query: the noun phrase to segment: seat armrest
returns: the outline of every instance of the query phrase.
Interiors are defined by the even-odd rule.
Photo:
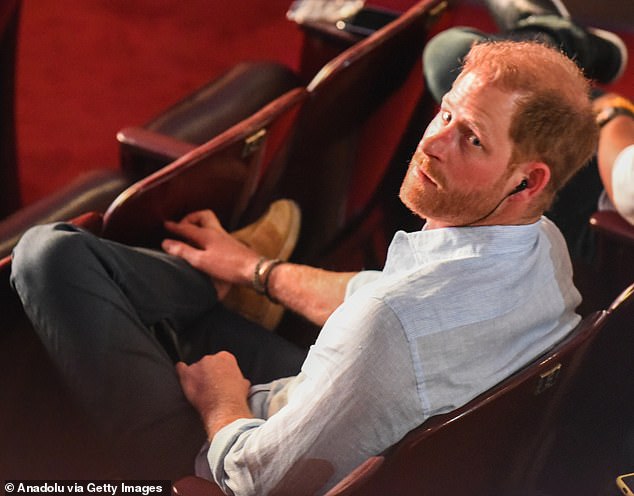
[[[146,176],[184,155],[194,149],[195,145],[164,134],[139,127],[127,127],[117,133],[117,140],[120,145],[120,156],[122,168],[132,177],[138,179]]]
[[[602,235],[612,238],[624,243],[634,246],[634,227],[615,211],[598,211],[593,214],[590,219],[590,223],[593,229]]]
[[[82,228],[96,235],[100,235],[103,222],[103,213],[99,212],[87,212],[70,220],[69,222],[74,225]]]
[[[216,484],[201,478],[193,476],[189,476],[174,482],[172,489],[172,494],[176,496],[225,496],[225,493]]]
[[[367,459],[358,466],[343,479],[328,491],[325,496],[351,496],[363,493],[363,487],[367,487],[366,484],[372,484],[372,477],[381,467],[385,460],[384,455],[376,455]]]
[[[99,170],[87,173],[57,192],[33,204],[23,208],[5,218],[0,221],[0,259],[9,256],[13,248],[26,230],[35,225],[72,219],[86,212],[92,211],[103,212],[107,208],[117,195],[129,185],[130,180],[119,171],[109,170]],[[86,226],[96,227],[94,223],[89,223],[86,217]]]
[[[69,221],[72,224],[85,229],[90,232],[97,234],[101,233],[101,228],[103,221],[103,214],[98,212],[88,212],[74,218]],[[10,251],[5,254],[0,254],[0,278],[8,277],[10,270],[12,256]],[[17,244],[18,237],[15,241]]]
[[[627,286],[632,283],[632,275],[634,271],[634,226],[630,225],[617,211],[600,211],[594,213],[590,219],[590,227],[597,235],[596,252],[593,258],[584,296],[584,300],[591,302],[588,306],[591,310],[597,308],[604,308]]]
[[[303,86],[299,77],[289,68],[276,62],[263,61],[259,62],[241,62],[165,110],[151,121],[143,125],[143,129],[156,133],[152,139],[147,134],[149,150],[145,150],[145,142],[119,137],[121,147],[122,167],[135,173],[140,170],[139,178],[157,170],[183,155],[178,148],[178,143],[189,143],[193,145],[201,145],[252,115],[265,106],[291,89]],[[166,142],[159,139],[161,135],[166,137]],[[168,137],[177,141],[168,141]]]

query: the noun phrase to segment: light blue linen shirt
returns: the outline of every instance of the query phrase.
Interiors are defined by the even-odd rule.
[[[255,419],[239,419],[221,429],[197,461],[197,474],[211,477],[230,495],[263,495],[278,491],[289,494],[322,494],[366,458],[381,452],[433,415],[453,410],[491,387],[560,341],[580,320],[574,311],[581,299],[572,282],[572,270],[564,240],[556,227],[544,217],[532,225],[447,228],[394,235],[383,271],[360,272],[349,282],[344,303],[331,315],[311,349],[298,376],[252,387],[249,400]]]

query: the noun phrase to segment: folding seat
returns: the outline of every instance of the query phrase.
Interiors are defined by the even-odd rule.
[[[397,176],[396,185],[403,178],[406,164],[417,144],[422,128],[417,121],[423,98],[421,54],[431,26],[446,6],[444,2],[422,0],[382,28],[350,47],[325,65],[307,86],[310,96],[300,115],[287,162],[255,198],[252,213],[256,217],[274,197],[293,198],[301,206],[304,218],[304,227],[294,256],[301,261],[320,262],[361,219],[368,219],[372,201],[378,201],[377,196],[394,198],[399,190],[385,191],[381,187],[386,184],[391,173]],[[383,263],[383,253],[377,255],[374,263]],[[365,240],[358,240],[357,247],[362,246]],[[350,250],[344,258],[349,262]],[[423,103],[422,111],[428,109]]]
[[[302,154],[310,143],[320,145],[299,174],[304,184],[313,182],[311,189],[327,196],[317,201],[314,193],[294,188],[291,178],[298,175],[291,170],[287,176],[284,161],[280,160],[262,184],[266,185],[254,199],[245,218],[245,222],[259,215],[276,196],[288,196],[287,189],[304,198],[307,226],[314,226],[306,232],[307,241],[300,240],[300,246],[312,247],[307,252],[319,250],[351,215],[345,213],[342,221],[338,213],[349,208],[341,190],[352,168],[348,159],[356,154],[357,163],[364,159],[363,171],[357,165],[355,175],[366,182],[350,189],[362,192],[363,200],[356,202],[355,212],[359,212],[373,194],[387,167],[387,159],[397,149],[420,92],[410,87],[421,87],[420,70],[416,68],[427,26],[445,3],[437,0],[424,0],[375,37],[371,36],[334,64],[327,64],[310,89],[314,102],[311,111],[301,118],[304,130],[291,149],[289,163],[299,164],[306,158]],[[34,224],[72,217],[89,210],[102,210],[124,188],[172,159],[192,150],[197,143],[184,142],[176,138],[196,136],[198,144],[204,135],[208,140],[226,126],[236,122],[297,83],[296,77],[286,68],[269,64],[246,64],[238,66],[207,88],[170,109],[147,127],[132,134],[121,131],[123,164],[121,170],[93,172],[37,205],[21,210],[0,225],[0,257],[7,255],[24,230]],[[359,127],[346,124],[378,109],[390,93],[393,107],[405,110],[399,114],[374,112],[374,125],[384,129],[382,121],[388,115],[392,123],[380,142]],[[139,163],[128,157],[135,157],[137,144],[150,142],[149,159]],[[333,120],[338,123],[339,135],[330,133],[330,143],[316,141],[314,133],[331,129]],[[314,168],[325,164],[341,173],[319,175],[316,182]],[[364,132],[363,142],[374,145],[365,152],[355,151],[358,147],[352,142]],[[401,97],[394,96],[394,89],[401,87],[406,74],[410,75],[409,91],[401,92]],[[310,117],[316,111],[322,110],[319,124],[316,116]],[[275,181],[282,176],[287,177],[281,186]],[[316,210],[316,202],[325,207]],[[160,134],[161,129],[173,135]],[[340,142],[333,147],[333,139]],[[206,134],[200,133],[207,125]],[[329,233],[321,227],[327,225]],[[328,177],[327,185],[322,179]],[[337,90],[338,85],[346,90]]]
[[[117,138],[120,145],[121,166],[125,170],[129,170],[141,177],[145,176],[172,162],[195,147],[201,145],[238,122],[245,119],[279,96],[291,89],[302,86],[300,79],[292,70],[278,63],[263,62],[241,62],[195,92],[164,111],[158,116],[140,127],[128,127],[119,131]]]
[[[117,195],[136,181],[151,174],[172,161],[170,157],[178,158],[195,149],[197,145],[180,141],[158,134],[150,129],[130,131],[128,138],[129,147],[122,145],[122,164],[120,169],[105,169],[86,172],[56,192],[28,206],[16,210],[0,221],[0,258],[8,256],[20,237],[28,227],[57,220],[70,219],[88,211],[104,212]],[[225,100],[215,105],[212,112],[202,112],[210,109],[197,108],[199,120],[204,121],[210,139],[245,119],[289,90],[298,86],[287,77],[288,70],[266,68],[263,73],[258,69],[258,77],[253,77],[257,64],[246,71],[242,65],[237,66],[217,82],[214,93],[217,98]],[[146,151],[143,160],[133,160],[132,143],[140,140],[152,146],[152,151]],[[232,97],[238,85],[242,90],[249,89],[254,82],[259,83],[260,92],[250,92],[256,96],[238,99]],[[196,122],[190,122],[190,127],[180,130],[188,136],[195,134]],[[172,123],[178,120],[179,112],[175,110]],[[208,139],[200,141],[201,146]],[[237,176],[232,176],[233,181],[237,180]]]
[[[116,198],[104,214],[101,235],[122,242],[143,246],[157,247],[164,234],[162,223],[167,219],[178,220],[192,211],[210,209],[214,211],[225,228],[229,230],[235,229],[264,175],[268,172],[272,162],[283,160],[298,115],[307,98],[307,91],[302,88],[295,88],[285,93],[255,113],[204,144],[187,153],[167,166],[132,185]]]
[[[146,129],[129,137],[130,144],[143,139],[153,145],[153,152],[146,161],[135,162],[128,158],[127,148],[122,146],[122,168],[90,170],[48,196],[28,206],[21,205],[16,159],[15,110],[15,51],[21,0],[8,0],[1,3],[0,13],[0,258],[7,256],[25,230],[32,225],[73,218],[87,211],[104,211],[118,194],[133,183],[173,161],[170,155],[164,156],[160,153],[173,145],[179,151],[173,158],[181,156],[244,119],[290,89],[298,87],[297,77],[289,69],[271,64],[248,64],[239,64],[217,81],[213,87],[214,99],[212,108],[197,105],[198,99],[190,99],[169,113],[171,121],[166,124],[165,119],[158,119]],[[151,132],[155,128],[171,131],[174,124],[181,124],[174,137],[183,138],[196,137],[196,128],[205,125],[205,138],[186,145]],[[183,126],[182,115],[187,109],[188,123]],[[238,99],[234,96],[238,87],[242,93]]]

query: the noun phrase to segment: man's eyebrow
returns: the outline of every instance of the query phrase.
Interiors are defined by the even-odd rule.
[[[479,138],[487,140],[490,134],[487,131],[487,126],[481,121],[476,119],[468,118],[463,117],[465,116],[460,116],[462,121],[461,127],[472,130]],[[452,107],[452,102],[451,97],[448,92],[442,97],[441,102],[441,108],[444,106]]]

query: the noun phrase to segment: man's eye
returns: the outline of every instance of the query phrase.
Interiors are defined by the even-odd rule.
[[[473,135],[469,137],[469,141],[473,146],[480,147],[482,146],[480,139],[477,136]]]
[[[451,113],[447,111],[443,111],[441,114],[441,118],[443,122],[448,123],[451,121]]]

